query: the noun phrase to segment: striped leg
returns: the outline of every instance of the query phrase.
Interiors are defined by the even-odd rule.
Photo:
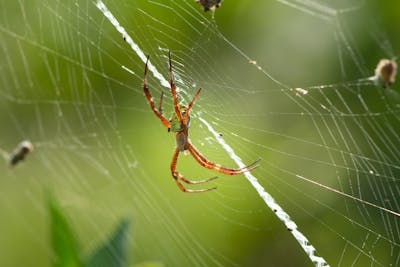
[[[164,93],[162,90],[159,103],[159,107],[158,111],[162,114],[163,114],[162,107]]]
[[[175,86],[173,82],[172,66],[171,59],[171,54],[169,50],[169,59],[170,77],[170,82],[171,92],[173,97],[174,109],[177,116],[180,122],[184,121],[183,120],[183,118],[179,108]]]
[[[188,105],[185,113],[183,118],[185,123],[187,122],[187,118],[189,117],[190,108],[191,109],[193,105],[195,100],[198,98],[201,91],[201,89],[200,87],[191,101]]]
[[[147,77],[148,63],[149,57],[148,57],[146,62],[144,76],[144,91],[147,99],[151,107],[151,108],[155,114],[161,121],[164,125],[165,127],[170,128],[170,123],[168,119],[163,116],[162,111],[162,106],[163,94],[162,92],[160,102],[159,107],[158,111],[155,107],[155,105],[153,99],[147,86]]]
[[[207,182],[212,180],[216,178],[217,177],[213,177],[205,180],[197,181],[191,181],[187,179],[177,171],[176,172],[176,167],[178,158],[180,150],[177,147],[174,152],[170,168],[171,168],[171,172],[179,188],[184,192],[194,193],[210,191],[211,190],[216,189],[216,187],[204,189],[186,189],[182,184],[180,181],[181,180],[189,184],[195,184]]]
[[[258,159],[252,163],[248,165],[241,168],[230,168],[222,166],[219,164],[214,163],[205,158],[188,140],[187,144],[188,148],[189,151],[197,162],[204,167],[210,169],[212,169],[225,174],[232,175],[240,174],[245,172],[250,171],[258,167],[260,166],[255,164],[261,160],[262,159]]]

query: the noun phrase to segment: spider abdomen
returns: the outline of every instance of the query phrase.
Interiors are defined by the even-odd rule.
[[[180,152],[182,152],[188,149],[187,144],[188,138],[187,131],[186,129],[186,134],[184,130],[183,131],[177,132],[176,133],[176,144]]]

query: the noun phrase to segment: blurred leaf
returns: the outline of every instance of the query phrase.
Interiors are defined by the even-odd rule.
[[[82,267],[78,252],[77,243],[74,235],[67,220],[61,210],[61,209],[55,199],[49,196],[49,205],[51,220],[51,233],[52,245],[55,256],[53,267]]]
[[[86,262],[85,267],[123,267],[127,266],[126,256],[127,246],[127,237],[129,222],[127,219],[123,219],[117,227],[111,237],[98,247],[92,254]]]
[[[130,266],[133,267],[164,267],[165,265],[163,263],[159,262],[144,262]]]

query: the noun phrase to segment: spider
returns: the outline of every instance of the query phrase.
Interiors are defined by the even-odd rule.
[[[195,101],[199,96],[201,89],[200,87],[193,98],[187,106],[178,102],[175,86],[173,80],[171,57],[171,53],[169,51],[169,61],[170,83],[171,93],[173,98],[174,113],[169,121],[163,114],[162,105],[164,93],[162,91],[158,110],[155,106],[154,102],[147,85],[147,75],[149,55],[147,58],[144,74],[144,93],[154,113],[168,130],[168,132],[172,132],[175,134],[176,142],[176,147],[173,154],[170,166],[171,173],[181,191],[190,193],[199,192],[204,192],[216,189],[216,187],[201,189],[188,189],[183,186],[182,182],[189,184],[199,184],[208,182],[217,178],[217,177],[208,178],[203,180],[193,181],[186,178],[176,170],[177,163],[180,152],[189,152],[196,161],[202,166],[208,169],[211,169],[224,174],[233,175],[240,174],[254,169],[260,165],[255,165],[261,159],[258,159],[252,163],[241,168],[231,168],[225,167],[210,161],[197,150],[191,143],[188,137],[190,118],[189,113]]]

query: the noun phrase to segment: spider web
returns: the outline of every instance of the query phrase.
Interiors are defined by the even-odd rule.
[[[168,266],[308,266],[328,264],[334,266],[397,266],[400,260],[399,197],[399,96],[396,83],[386,90],[374,85],[371,77],[380,58],[396,58],[399,39],[395,24],[400,6],[394,1],[377,2],[371,1],[225,1],[215,14],[205,13],[195,1],[21,1],[0,1],[2,15],[0,19],[1,54],[0,115],[3,129],[0,133],[0,151],[4,158],[21,140],[29,139],[35,148],[25,161],[10,170],[6,161],[1,165],[0,210],[2,221],[0,262],[2,266],[51,266],[51,248],[48,240],[47,213],[44,203],[45,192],[52,191],[66,209],[85,251],[90,251],[122,217],[129,216],[133,222],[133,231],[130,236],[130,262],[159,261]],[[143,93],[143,73],[146,56],[150,55],[149,87],[157,106],[162,90],[165,95],[162,108],[167,115],[173,110],[168,81],[168,50],[172,52],[174,77],[180,99],[187,104],[200,86],[203,90],[192,111],[190,138],[194,145],[212,161],[232,167],[248,163],[261,156],[260,168],[239,176],[220,176],[218,180],[192,188],[219,187],[212,192],[197,194],[182,194],[170,175],[169,165],[175,141],[151,111]],[[177,169],[192,180],[213,177],[215,173],[202,168],[189,156],[180,155]]]

